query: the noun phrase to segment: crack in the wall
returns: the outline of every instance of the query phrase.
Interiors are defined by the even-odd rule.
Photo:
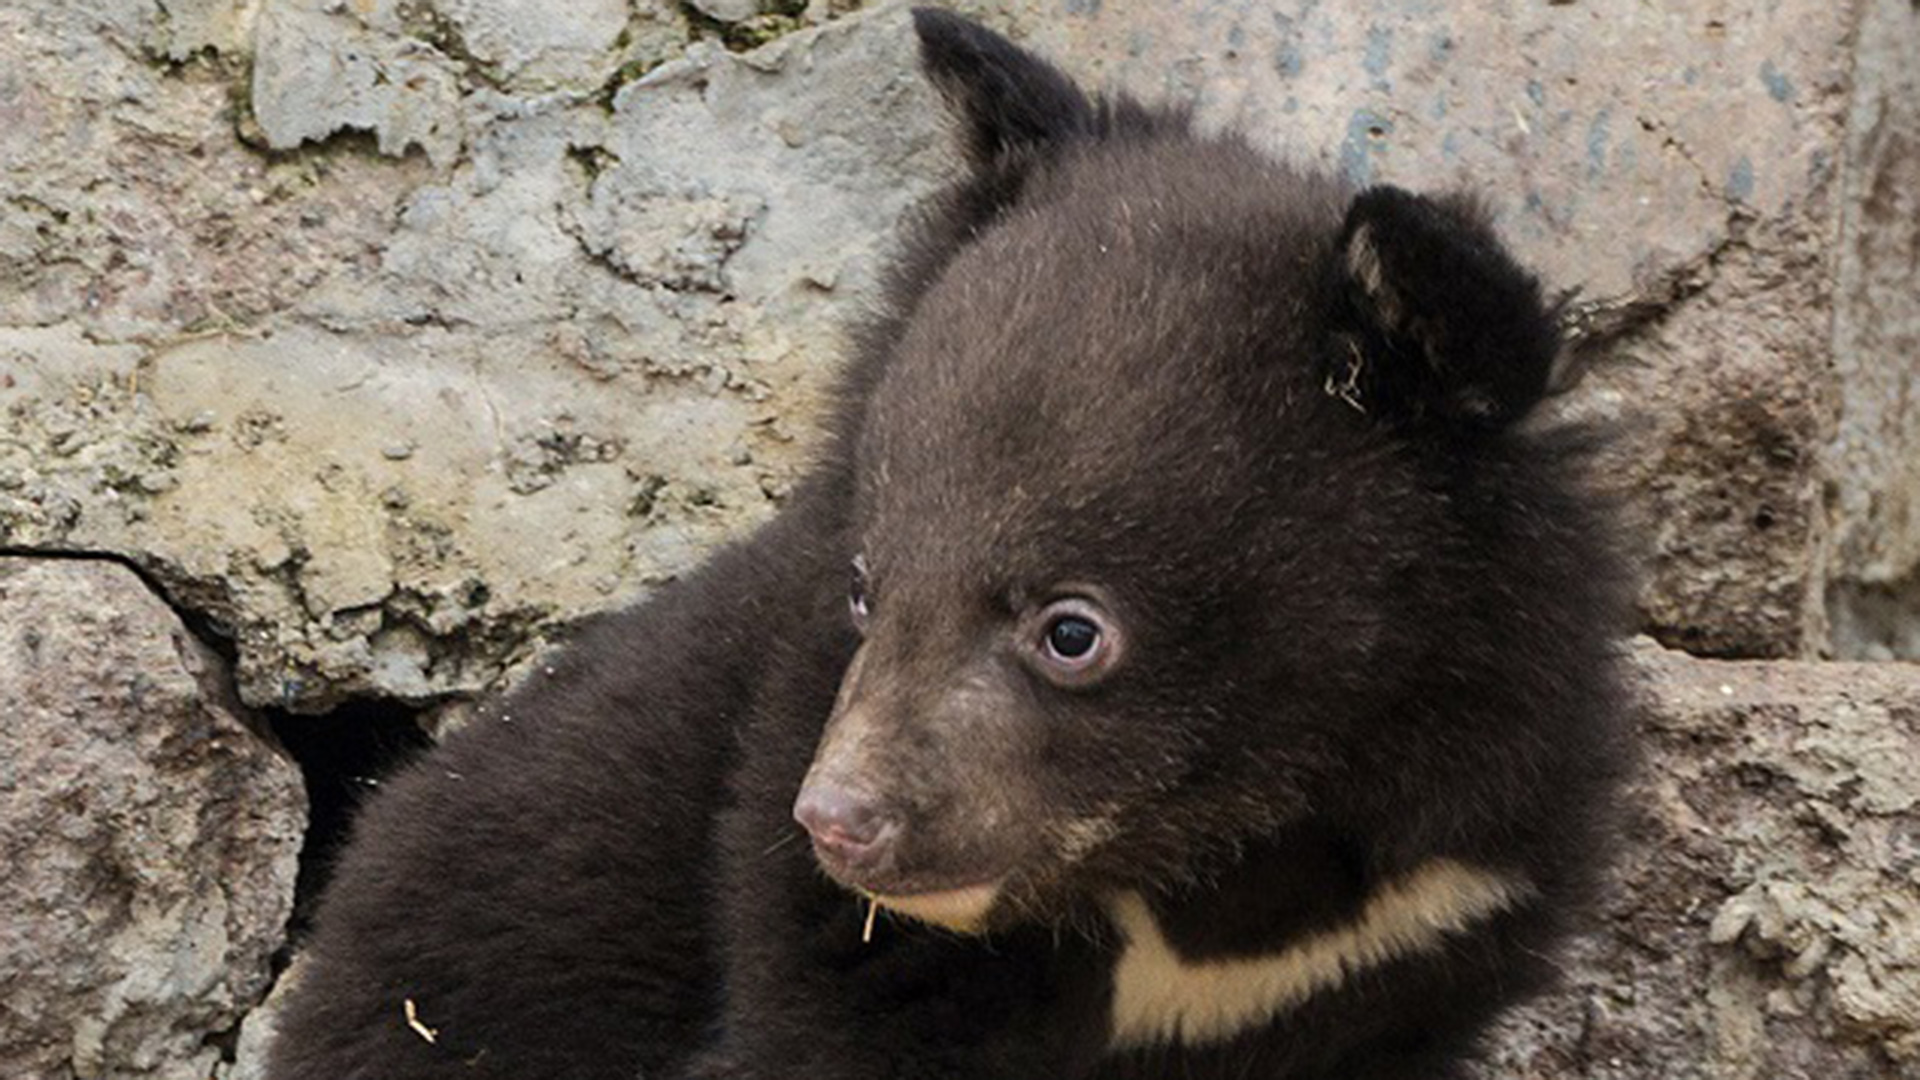
[[[621,156],[599,143],[585,144],[576,143],[568,146],[566,150],[567,158],[581,170],[587,182],[587,194],[590,194],[592,185],[601,175],[622,163]]]
[[[183,601],[160,573],[136,558],[116,551],[72,548],[0,545],[0,558],[109,563],[128,571],[179,620],[189,637],[220,661],[218,679],[213,687],[203,686],[221,706],[246,724],[254,712],[243,701],[234,675],[238,656],[237,644],[230,630],[214,617]]]
[[[405,35],[433,49],[458,64],[471,83],[504,93],[511,92],[510,84],[497,62],[487,60],[477,55],[468,44],[459,24],[441,12],[430,2],[401,3],[397,13]]]
[[[1718,278],[1722,262],[1732,250],[1746,246],[1746,230],[1752,218],[1736,207],[1728,214],[1726,231],[1706,250],[1667,269],[1654,283],[1626,294],[1581,301],[1575,289],[1562,296],[1559,322],[1572,368],[1584,372],[1601,354],[1624,339],[1661,323],[1681,305],[1710,288]]]
[[[774,0],[763,12],[731,23],[705,14],[693,0],[677,0],[671,10],[684,30],[679,46],[653,55],[636,56],[622,63],[602,84],[593,97],[606,109],[612,112],[617,95],[626,86],[641,79],[659,67],[683,56],[687,45],[697,41],[715,41],[730,53],[747,53],[788,36],[862,10],[866,0],[831,0],[810,16],[814,5],[805,0]],[[615,52],[624,52],[637,36],[633,29],[653,14],[630,5],[631,18],[615,46]]]
[[[201,1045],[216,1051],[220,1063],[229,1066],[235,1064],[243,1025],[247,1017],[253,1010],[249,1009],[236,1015],[228,1026],[206,1032],[202,1037]],[[277,976],[279,969],[276,965],[273,969],[273,974]],[[268,985],[268,993],[271,989],[271,980]],[[256,1003],[254,1008],[258,1008],[261,1003]]]
[[[415,160],[432,163],[432,156],[418,140],[409,140],[396,153],[381,149],[379,132],[371,126],[354,123],[341,123],[323,136],[306,138],[297,145],[283,148],[273,147],[253,116],[249,96],[247,105],[235,101],[235,132],[238,143],[271,164],[290,164],[308,160],[354,156],[394,167]],[[465,160],[466,149],[464,143],[459,157],[435,171],[451,173]]]
[[[1662,149],[1672,151],[1691,168],[1695,175],[1701,190],[1715,201],[1730,201],[1717,183],[1688,147],[1683,139],[1662,121],[1640,113],[1635,118],[1643,131],[1660,137]]]

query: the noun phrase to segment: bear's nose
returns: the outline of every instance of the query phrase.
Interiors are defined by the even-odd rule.
[[[830,861],[850,870],[869,869],[879,864],[891,845],[897,829],[892,828],[874,800],[866,795],[824,782],[814,782],[804,786],[795,804],[793,817],[810,832],[815,851]]]

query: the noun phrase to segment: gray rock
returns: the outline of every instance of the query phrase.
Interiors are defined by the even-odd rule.
[[[306,142],[324,140],[343,130],[373,134],[380,152],[399,156],[417,147],[436,165],[449,165],[464,141],[459,60],[429,38],[439,24],[430,22],[415,34],[405,33],[402,21],[406,7],[398,0],[349,5],[328,0],[264,0],[255,33],[251,89],[253,115],[269,148],[292,149]]]
[[[1569,957],[1566,986],[1504,1025],[1490,1076],[1566,1080],[1894,1079],[1920,1071],[1920,771],[1920,669],[1904,665],[1772,662],[1703,662],[1647,645],[1638,650],[1647,751],[1621,861],[1598,931]]]
[[[1920,37],[1920,11],[1897,0],[1878,0],[1870,5],[1861,32],[1861,61],[1847,143],[1846,216],[1838,241],[1839,289],[1834,317],[1833,357],[1840,384],[1840,422],[1829,464],[1836,507],[1828,596],[1835,655],[1864,659],[1920,659],[1920,360],[1920,160],[1920,65],[1913,54]]]
[[[524,92],[567,88],[592,90],[622,63],[618,42],[631,16],[627,0],[573,0],[562,9],[545,0],[439,0],[434,6],[458,32],[461,45],[474,63],[483,67],[486,78]],[[671,5],[640,2],[632,16],[661,18]]]
[[[254,21],[261,6],[261,0],[151,0],[142,4],[125,6],[146,8],[147,28],[145,47],[175,63],[187,62],[203,51],[233,53],[242,50],[251,37]]]
[[[0,733],[0,910],[0,1074],[12,1077],[148,1077],[193,1080],[209,1076],[219,1056],[207,1037],[233,1028],[267,988],[269,958],[283,942],[307,806],[298,770],[257,734],[221,683],[220,664],[194,641],[171,611],[126,568],[107,562],[0,557],[0,697],[9,711]]]
[[[815,402],[901,213],[939,175],[937,109],[911,69],[912,42],[897,9],[876,29],[854,20],[786,38],[744,60],[710,45],[624,86],[617,105],[474,89],[461,168],[347,152],[308,153],[264,167],[216,124],[214,98],[188,93],[109,48],[89,59],[179,132],[178,174],[143,157],[130,175],[103,133],[66,159],[20,141],[23,154],[49,171],[8,176],[67,222],[47,244],[31,218],[17,291],[0,275],[0,409],[0,543],[135,554],[181,600],[233,632],[247,701],[312,711],[365,692],[419,701],[484,688],[538,645],[542,629],[623,600],[682,570],[719,539],[766,516],[804,459]],[[260,34],[276,19],[336,34],[339,49],[407,29],[390,10],[308,7],[263,10]],[[175,210],[195,220],[229,220],[209,256],[154,259],[142,249],[199,242],[163,225]],[[85,187],[153,232],[73,231],[90,207],[70,194]],[[283,41],[300,85],[322,91],[326,52]],[[48,41],[29,56],[52,83],[80,78]],[[36,95],[28,136],[47,136],[70,116]]]
[[[902,212],[954,167],[898,1],[827,23],[854,4],[814,0],[771,44],[744,54],[696,39],[690,17],[670,0],[30,0],[0,6],[0,547],[121,553],[233,640],[240,695],[253,704],[316,711],[356,695],[430,703],[448,727],[463,697],[502,682],[550,630],[642,594],[729,535],[764,519],[808,458],[811,428],[849,323],[872,298],[878,268]],[[1205,125],[1235,126],[1282,154],[1427,190],[1469,180],[1524,256],[1568,289],[1587,377],[1559,416],[1615,424],[1624,434],[1604,472],[1633,505],[1646,558],[1645,623],[1669,644],[1716,655],[1920,656],[1920,18],[1903,0],[1775,5],[1659,16],[1624,0],[1522,6],[976,1],[962,6],[1059,58],[1091,82],[1193,103]],[[1584,990],[1513,1029],[1521,1076],[1890,1075],[1912,1053],[1911,814],[1857,746],[1911,753],[1896,674],[1651,660],[1654,809],[1608,930],[1575,959]],[[252,883],[210,913],[135,850],[111,888],[174,888],[172,907],[102,907],[104,934],[36,944],[53,981],[5,981],[61,1048],[5,1033],[0,1072],[38,1076],[45,1054],[103,1074],[206,1075],[204,1034],[229,1030],[259,990],[271,921]],[[296,804],[286,767],[242,754],[213,779],[167,779],[178,797],[238,771],[265,792],[259,825],[272,836],[233,856],[250,882],[287,855]],[[131,843],[105,825],[134,795],[91,794],[85,815],[16,769],[3,835],[15,820],[53,820],[80,844]],[[115,772],[149,788],[177,767],[148,727],[101,741]],[[251,920],[214,947],[188,929],[177,975],[130,958],[171,927]],[[757,39],[758,3],[698,0],[735,46]],[[192,697],[165,653],[138,694],[155,709]],[[53,909],[81,877],[0,883]],[[130,613],[165,614],[126,580],[110,595]],[[1716,712],[1717,672],[1756,673]],[[211,697],[196,730],[239,714]],[[1829,850],[1802,820],[1842,823]]]
[[[709,18],[726,23],[738,23],[759,14],[761,6],[759,0],[690,0],[693,7]]]
[[[150,346],[227,329],[248,333],[310,289],[336,276],[352,277],[373,261],[392,226],[396,201],[430,171],[422,155],[398,162],[339,146],[334,153],[267,158],[236,137],[236,125],[246,114],[244,56],[200,54],[178,65],[140,44],[180,22],[163,23],[150,5],[115,2],[89,13],[85,4],[0,5],[0,329],[60,328],[99,344]],[[7,373],[18,373],[18,361],[10,350],[0,352]]]

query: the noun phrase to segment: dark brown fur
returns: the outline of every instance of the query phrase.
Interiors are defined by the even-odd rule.
[[[895,277],[889,314],[864,334],[822,462],[774,524],[643,606],[602,621],[543,676],[393,782],[368,809],[327,900],[272,1058],[276,1080],[417,1077],[1421,1077],[1448,1077],[1491,1016],[1544,982],[1550,949],[1592,884],[1601,829],[1624,760],[1612,634],[1622,605],[1603,512],[1578,485],[1579,439],[1519,425],[1544,390],[1557,339],[1537,285],[1505,255],[1473,204],[1378,188],[1355,196],[1327,177],[1274,164],[1235,138],[1194,136],[1181,115],[1085,98],[1059,73],[970,23],[924,11],[917,17],[929,71],[957,108],[973,171],[929,208]],[[1423,953],[1364,970],[1265,1024],[1211,1045],[1108,1051],[1109,972],[1121,942],[1104,915],[1107,897],[1137,891],[1184,958],[1263,955],[1350,920],[1370,895],[1438,857],[1494,868],[1530,883],[1528,899]],[[877,881],[908,891],[1002,874],[1008,882],[981,939],[885,916],[865,943],[862,905],[822,872],[790,814],[815,756],[894,815],[902,831]],[[1126,629],[1126,652],[1101,682],[1066,690],[1036,676],[1028,654],[1036,607],[1075,588],[1105,597]],[[848,561],[864,554],[873,604],[863,646],[847,615]],[[407,1000],[439,1036],[429,1044],[403,1022]],[[1106,821],[1098,843],[1074,847],[1075,822]]]

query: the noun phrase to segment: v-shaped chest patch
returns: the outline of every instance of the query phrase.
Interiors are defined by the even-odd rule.
[[[1182,959],[1164,935],[1146,901],[1138,893],[1123,893],[1110,900],[1108,911],[1126,943],[1115,965],[1110,1047],[1117,1050],[1160,1044],[1199,1044],[1222,1041],[1265,1024],[1317,994],[1339,988],[1349,977],[1409,955],[1438,952],[1447,938],[1526,900],[1536,891],[1526,879],[1448,859],[1434,859],[1399,880],[1380,886],[1348,922],[1306,937],[1277,952],[1259,956],[1197,961]]]

